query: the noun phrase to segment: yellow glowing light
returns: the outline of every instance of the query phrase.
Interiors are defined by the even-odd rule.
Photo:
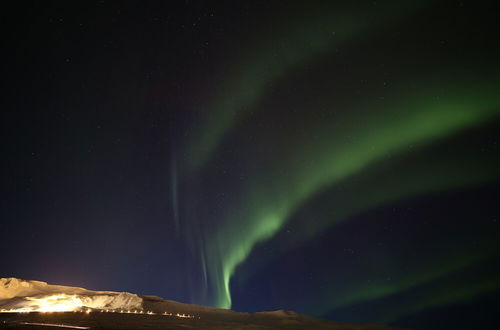
[[[30,297],[26,297],[26,300],[31,301],[26,307],[21,309],[20,311],[39,312],[58,312],[75,311],[83,306],[83,301],[79,297],[75,295],[58,294],[56,295],[52,295],[40,298]]]

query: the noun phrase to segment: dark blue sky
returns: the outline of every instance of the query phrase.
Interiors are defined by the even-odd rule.
[[[479,321],[492,322],[492,305],[499,295],[499,195],[500,41],[497,31],[498,12],[472,1],[445,1],[403,5],[390,1],[350,1],[300,3],[255,1],[243,3],[195,1],[161,2],[62,2],[23,4],[5,11],[3,35],[5,51],[2,108],[3,156],[0,214],[2,221],[0,276],[40,280],[58,284],[158,295],[173,300],[251,311],[286,309],[339,321],[388,323],[421,329],[466,328]]]

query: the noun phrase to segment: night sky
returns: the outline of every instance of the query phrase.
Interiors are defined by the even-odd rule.
[[[309,315],[347,322],[378,322],[420,329],[466,328],[470,326],[494,327],[500,293],[500,112],[500,12],[480,2],[472,1],[302,1],[238,1],[34,2],[3,9],[2,155],[0,277],[16,277],[89,288],[159,295],[167,299],[245,311],[288,309]]]

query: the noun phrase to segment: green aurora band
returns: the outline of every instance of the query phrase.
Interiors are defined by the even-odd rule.
[[[421,145],[456,133],[464,129],[490,120],[499,114],[500,101],[494,90],[490,94],[482,92],[469,99],[458,90],[454,99],[448,100],[441,99],[437,104],[421,104],[421,96],[394,109],[398,110],[405,106],[407,114],[399,118],[388,115],[379,123],[372,121],[369,128],[356,131],[354,127],[348,130],[358,139],[355,143],[333,143],[316,146],[312,155],[305,155],[307,151],[302,154],[305,159],[315,159],[314,163],[307,168],[289,166],[286,176],[291,179],[283,178],[279,185],[274,183],[274,192],[279,191],[280,200],[272,196],[261,194],[265,187],[252,193],[242,200],[255,206],[256,212],[244,215],[239,213],[229,216],[230,221],[217,234],[217,238],[207,246],[208,257],[215,256],[222,259],[222,276],[216,284],[219,289],[219,298],[216,305],[225,308],[230,308],[231,304],[229,282],[237,266],[244,261],[256,244],[272,237],[282,226],[297,208],[314,195],[341,180],[362,171],[388,154],[402,152],[410,145]],[[210,269],[210,265],[218,265],[217,259],[208,262],[210,272],[216,273],[216,269]],[[444,182],[444,187],[436,187],[435,189],[448,188],[449,182]],[[402,191],[395,195],[402,196]],[[440,185],[439,180],[433,184]],[[325,141],[336,141],[332,138]],[[215,246],[216,251],[210,250]]]
[[[325,217],[311,215],[315,221],[304,221],[294,224],[291,231],[282,232],[276,241],[281,243],[273,246],[274,255],[284,254],[302,242],[311,239],[321,231],[364,211],[405,199],[458,188],[479,186],[500,178],[499,162],[491,162],[492,152],[484,152],[479,145],[465,154],[461,146],[448,143],[446,138],[436,143],[422,146],[381,161],[352,176],[342,179],[337,185],[349,188],[334,196],[327,195],[332,207],[319,212]],[[309,315],[322,316],[332,310],[389,296],[419,287],[424,284],[433,282],[452,274],[457,274],[471,266],[494,257],[498,250],[496,233],[492,233],[480,236],[481,246],[472,246],[454,241],[432,245],[426,244],[427,251],[432,258],[422,258],[408,259],[406,256],[376,245],[371,247],[363,262],[348,273],[336,274],[336,280],[344,285],[333,289],[323,288],[310,291],[303,300],[316,302],[300,307]],[[397,318],[428,307],[438,306],[437,293],[426,293],[429,299],[424,301],[420,296],[416,297],[420,307],[410,306],[408,308],[397,305],[391,308],[391,316],[382,316],[387,310],[381,310],[373,314],[372,320],[384,323],[395,321]],[[463,283],[469,283],[466,297],[496,288],[497,284],[487,279],[483,280],[492,285],[484,286],[471,284],[482,281],[476,277],[460,283],[455,283],[455,288],[451,292],[463,292]],[[239,285],[251,274],[257,274],[270,262],[262,252],[257,258],[250,261],[251,268],[246,267],[237,275]],[[370,274],[370,278],[380,280],[372,280],[368,283],[360,278],[353,280],[353,274]],[[329,274],[326,272],[315,279],[320,283],[330,283]],[[316,197],[303,204],[320,209],[326,207],[315,204]],[[473,130],[464,132],[463,139],[470,139]],[[387,275],[393,277],[392,281],[386,282]],[[443,292],[442,288],[438,288],[439,293]],[[450,297],[440,299],[446,301]]]
[[[478,75],[457,81],[449,77],[422,77],[413,89],[402,87],[395,93],[398,97],[389,101],[355,101],[348,106],[353,110],[334,120],[317,120],[308,128],[315,131],[315,138],[304,141],[297,137],[292,150],[281,151],[277,161],[263,174],[255,175],[237,204],[227,211],[221,227],[204,239],[202,260],[206,268],[209,286],[215,295],[213,305],[224,308],[231,308],[230,281],[238,266],[244,262],[256,245],[273,237],[293,215],[295,211],[319,194],[344,180],[364,174],[391,155],[404,155],[410,147],[423,148],[496,119],[500,114],[500,83],[496,78],[486,79]],[[295,46],[286,48],[286,61],[258,54],[236,64],[235,69],[221,95],[217,96],[211,108],[212,119],[201,130],[201,135],[189,147],[193,162],[187,167],[200,172],[213,155],[224,137],[237,129],[244,112],[257,108],[265,97],[270,83],[304,63],[332,51],[331,34],[326,37],[302,27],[310,25],[306,22],[298,28],[287,31],[286,44]],[[480,162],[471,160],[471,167],[446,175],[440,175],[449,170],[449,162],[443,160],[441,168],[406,173],[416,181],[386,186],[387,192],[383,197],[368,193],[356,199],[356,205],[343,204],[336,207],[335,215],[303,229],[297,241],[311,238],[321,230],[364,210],[396,200],[430,192],[479,184],[498,177],[495,169],[479,170],[473,175],[468,175],[465,170],[478,169]],[[420,265],[421,272],[392,286],[361,287],[341,297],[338,302],[327,303],[331,293],[325,292],[325,312],[329,309],[392,294],[435,279],[468,266],[487,257],[479,252],[461,260],[437,260],[436,264],[443,264],[433,273],[428,271],[432,266]],[[324,15],[317,19],[313,29],[348,31],[339,40],[344,41],[370,28],[363,15],[342,24],[328,24],[343,16],[338,13],[332,16]],[[463,294],[465,298],[485,288],[479,288]],[[408,86],[402,78],[393,85]],[[420,310],[426,303],[413,306],[413,310]],[[324,96],[324,104],[329,104],[328,96]],[[365,114],[361,123],[358,112]],[[272,49],[261,54],[273,54]],[[321,109],[310,108],[312,113]]]
[[[423,7],[424,1],[418,4],[409,2],[403,3],[389,3],[375,7],[370,4],[366,5],[361,9],[346,5],[342,10],[327,8],[316,8],[312,6],[311,11],[301,11],[299,17],[288,18],[285,24],[273,21],[271,26],[250,45],[245,47],[238,61],[230,65],[228,77],[219,89],[215,91],[214,99],[208,110],[208,115],[202,121],[203,125],[197,129],[201,132],[189,144],[190,155],[188,167],[192,169],[198,169],[207,162],[228,131],[265,96],[269,86],[289,71],[333,50],[338,46],[373,28],[380,26],[382,21],[385,25],[398,22],[408,14],[414,12],[416,8]]]

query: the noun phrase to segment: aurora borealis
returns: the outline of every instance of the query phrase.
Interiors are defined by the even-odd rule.
[[[246,126],[266,137],[277,136],[279,140],[249,141],[248,137],[227,133],[233,139],[247,144],[252,142],[257,151],[250,158],[248,148],[243,149],[244,156],[231,149],[232,157],[255,163],[252,167],[265,168],[264,173],[256,173],[248,179],[250,187],[233,203],[238,206],[223,210],[223,228],[206,239],[205,251],[208,271],[213,277],[211,286],[216,287],[217,305],[228,308],[231,304],[229,282],[239,264],[245,261],[254,246],[260,242],[271,238],[282,229],[295,210],[323,190],[335,188],[335,184],[370,171],[370,167],[390,155],[396,157],[412,148],[427,148],[437,141],[451,137],[463,131],[492,120],[499,114],[498,81],[483,81],[478,77],[488,72],[475,72],[455,81],[453,75],[459,75],[468,62],[446,66],[439,78],[413,71],[411,91],[403,87],[409,82],[387,66],[369,76],[390,75],[391,91],[382,90],[389,84],[385,81],[374,87],[360,87],[360,93],[367,93],[368,97],[357,99],[350,94],[350,100],[343,100],[341,95],[349,92],[352,86],[345,86],[342,78],[335,77],[319,82],[310,77],[318,73],[302,73],[298,62],[283,60],[286,64],[270,65],[258,56],[243,56],[252,63],[241,66],[241,71],[234,75],[243,80],[224,90],[225,96],[213,107],[223,113],[218,116],[210,113],[211,119],[206,122],[207,136],[193,139],[200,143],[201,155],[197,155],[195,147],[193,159],[203,159],[223,133],[221,127],[235,119],[229,120],[224,112],[234,113],[233,117],[242,116],[240,108],[254,109],[254,117],[261,116],[272,122],[266,114],[273,111],[272,107],[282,107],[293,113],[288,115],[286,125],[262,128],[251,121]],[[483,183],[496,178],[498,171],[482,161],[470,165],[479,175],[470,175],[470,168],[464,166],[451,180],[441,168],[433,169],[428,173],[414,168],[402,177],[424,176],[423,183],[410,182],[380,194],[358,199],[357,207],[332,205],[334,214],[304,228],[301,234],[310,239],[319,231],[353,214],[386,202],[430,192]],[[299,82],[299,90],[318,90],[313,100],[303,101],[304,95],[296,97],[288,95],[286,101],[277,101],[272,105],[267,105],[265,100],[254,100],[262,97],[264,86],[269,84],[271,73],[252,79],[246,78],[270,68],[280,71],[287,64],[297,66],[296,80],[308,82],[305,87]],[[277,45],[290,51],[294,60],[302,59],[305,63],[310,57],[320,57],[315,47],[307,54],[295,55],[295,47],[300,48],[300,34],[295,38],[274,40],[270,45]],[[326,49],[332,49],[337,38],[326,33],[336,28],[326,25],[320,25],[323,29],[304,39],[314,44],[320,44]],[[270,165],[268,155],[261,157],[264,148],[277,150]],[[457,161],[449,157],[435,161],[437,167],[444,162],[448,166]],[[258,50],[263,54],[273,56],[275,52],[273,47]],[[335,51],[331,58],[318,61],[335,65]],[[385,17],[387,9],[376,8],[376,14]],[[288,92],[294,85],[284,83],[282,94]],[[320,123],[317,118],[310,118],[310,112],[323,115]],[[316,43],[319,34],[332,40]],[[307,21],[304,28],[294,27],[303,34],[309,25]],[[348,108],[347,114],[332,109]],[[432,62],[426,70],[437,70]],[[300,132],[294,136],[289,134],[289,130]],[[264,165],[257,160],[262,158],[267,161]],[[376,97],[388,93],[391,97]],[[368,122],[360,124],[360,117]],[[434,180],[425,176],[439,176]],[[359,71],[374,69],[369,66]],[[328,22],[336,22],[333,16]],[[370,187],[362,187],[361,193]],[[213,125],[212,121],[223,123]]]
[[[8,134],[6,183],[2,211],[8,236],[1,248],[20,252],[23,260],[7,255],[1,269],[7,275],[87,287],[160,294],[169,299],[245,311],[285,309],[338,321],[377,322],[424,329],[439,329],[448,321],[458,328],[487,318],[499,293],[499,210],[500,42],[495,25],[499,15],[486,6],[470,1],[413,2],[379,1],[213,3],[195,2],[168,3],[102,3],[71,10],[64,4],[34,7],[20,18],[12,44],[10,80],[5,107],[11,109],[5,129]],[[468,310],[466,321],[449,321],[450,315],[462,315]]]

